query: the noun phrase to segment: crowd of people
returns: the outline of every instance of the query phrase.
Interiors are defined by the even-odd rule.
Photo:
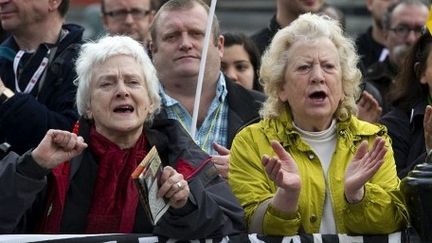
[[[217,15],[213,18],[210,32],[206,32],[207,20],[210,14],[209,1],[195,0],[101,0],[101,18],[108,34],[90,42],[83,39],[83,27],[65,22],[70,0],[48,0],[30,1],[0,0],[0,19],[4,40],[0,46],[0,144],[9,151],[0,151],[0,233],[141,233],[182,240],[213,238],[250,233],[280,236],[307,233],[364,235],[387,234],[404,230],[409,226],[409,214],[400,188],[401,180],[418,164],[424,162],[432,147],[432,34],[425,26],[430,7],[421,0],[365,0],[373,20],[370,28],[355,40],[346,35],[344,13],[323,0],[305,2],[297,0],[276,0],[276,11],[267,27],[249,36],[243,33],[221,33]],[[167,202],[169,209],[155,225],[147,215],[131,175],[153,147],[157,149],[163,167],[158,178],[157,196]],[[203,73],[202,92],[199,98],[195,97],[199,76]],[[204,70],[200,70],[202,59],[206,60]],[[196,118],[196,133],[192,127]]]

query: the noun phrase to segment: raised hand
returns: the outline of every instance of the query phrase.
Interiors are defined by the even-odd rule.
[[[159,180],[160,186],[158,193],[158,197],[164,197],[169,200],[169,205],[174,208],[180,208],[184,206],[187,202],[189,196],[190,190],[188,184],[188,182],[184,179],[182,174],[178,173],[175,169],[170,166],[167,166],[163,168],[162,174]]]
[[[373,123],[377,122],[380,117],[382,113],[382,109],[377,100],[370,94],[366,91],[363,91],[360,100],[357,105],[358,110],[357,115],[359,119]]]
[[[213,143],[213,147],[219,155],[213,155],[211,160],[217,169],[219,173],[222,177],[226,179],[228,178],[229,170],[229,156],[230,150],[229,150],[223,146],[216,143]]]
[[[301,187],[301,181],[300,177],[298,173],[298,168],[296,162],[292,158],[288,152],[284,149],[280,143],[276,141],[272,141],[271,144],[273,149],[277,155],[277,156],[271,158],[267,155],[263,155],[262,162],[265,167],[266,173],[269,175],[270,179],[274,181],[278,187],[280,187],[288,191],[299,191]]]
[[[425,110],[424,121],[423,120],[424,134],[426,151],[430,151],[432,148],[432,106],[428,104]]]
[[[87,146],[82,137],[76,135],[76,134],[65,131],[59,130],[54,130],[52,129],[47,132],[45,136],[37,147],[33,150],[31,154],[34,160],[42,167],[47,169],[51,169],[55,167],[59,164],[69,160],[78,155],[84,150]]]
[[[345,176],[345,184],[344,188],[345,192],[345,196],[348,202],[355,203],[361,201],[364,195],[364,186],[367,181],[372,178],[384,162],[384,157],[387,151],[384,139],[377,137],[374,142],[373,147],[368,151],[368,141],[362,141],[353,159],[346,169]]]
[[[271,180],[275,182],[278,188],[271,202],[274,208],[286,213],[295,213],[298,208],[298,203],[301,186],[301,180],[296,163],[287,151],[283,147],[278,141],[272,141],[271,145],[277,156],[271,158],[265,154],[262,159],[262,162],[265,167],[265,170]]]

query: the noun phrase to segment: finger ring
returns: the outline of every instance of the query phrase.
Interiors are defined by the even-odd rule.
[[[183,187],[183,185],[179,182],[176,183],[178,189],[181,190]]]

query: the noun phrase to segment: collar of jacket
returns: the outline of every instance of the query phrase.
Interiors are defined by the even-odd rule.
[[[227,97],[228,107],[229,105],[228,114],[228,133],[227,138],[228,148],[230,148],[234,137],[243,127],[252,123],[259,121],[259,110],[264,102],[266,97],[263,93],[252,90],[248,90],[237,84],[225,75],[227,91],[228,91]]]
[[[57,53],[60,53],[70,45],[74,43],[81,44],[84,31],[84,28],[78,25],[74,24],[63,24],[62,29],[67,33],[65,37],[63,37],[58,45]],[[9,62],[13,62],[15,56],[19,48],[13,36],[9,36],[0,46],[0,55],[1,59]]]
[[[264,131],[270,140],[278,140],[284,147],[295,146],[299,149],[305,151],[310,149],[310,146],[305,143],[300,137],[300,135],[293,126],[292,122],[293,120],[289,109],[284,109],[277,119],[267,118],[262,121]],[[351,114],[348,119],[344,121],[337,121],[337,129],[338,139],[345,139],[349,142],[356,144],[364,139],[364,138],[377,135],[382,136],[387,133],[387,129],[382,124],[371,124],[360,120]]]
[[[410,112],[409,116],[410,122],[410,126],[414,127],[412,128],[415,129],[423,129],[423,120],[425,112],[425,109],[427,105],[427,102],[424,100],[420,100],[422,101],[417,102],[409,112]]]

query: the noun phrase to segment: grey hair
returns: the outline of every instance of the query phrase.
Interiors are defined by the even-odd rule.
[[[120,55],[125,55],[134,58],[141,67],[149,97],[152,105],[149,111],[149,115],[146,119],[147,122],[151,122],[156,114],[159,112],[161,104],[159,93],[159,81],[156,74],[156,71],[152,63],[143,46],[138,42],[127,36],[105,36],[94,42],[89,42],[82,45],[80,52],[75,64],[76,65],[77,79],[73,82],[77,86],[76,101],[77,108],[80,115],[86,118],[90,103],[90,84],[94,75],[93,71],[95,66],[103,63],[109,58]]]
[[[278,117],[281,113],[289,104],[282,102],[279,98],[279,93],[285,82],[284,75],[288,59],[296,58],[289,55],[289,49],[296,41],[312,40],[324,37],[330,39],[337,49],[339,55],[342,74],[342,85],[344,97],[337,109],[335,115],[338,120],[346,120],[351,114],[355,114],[357,110],[356,101],[360,91],[359,85],[361,78],[361,73],[357,66],[359,58],[356,52],[354,42],[344,35],[339,23],[326,15],[320,16],[315,14],[307,13],[301,15],[288,26],[278,31],[271,43],[268,49],[264,52],[260,72],[261,81],[264,87],[264,92],[268,97],[259,114],[264,118],[271,118]]]

